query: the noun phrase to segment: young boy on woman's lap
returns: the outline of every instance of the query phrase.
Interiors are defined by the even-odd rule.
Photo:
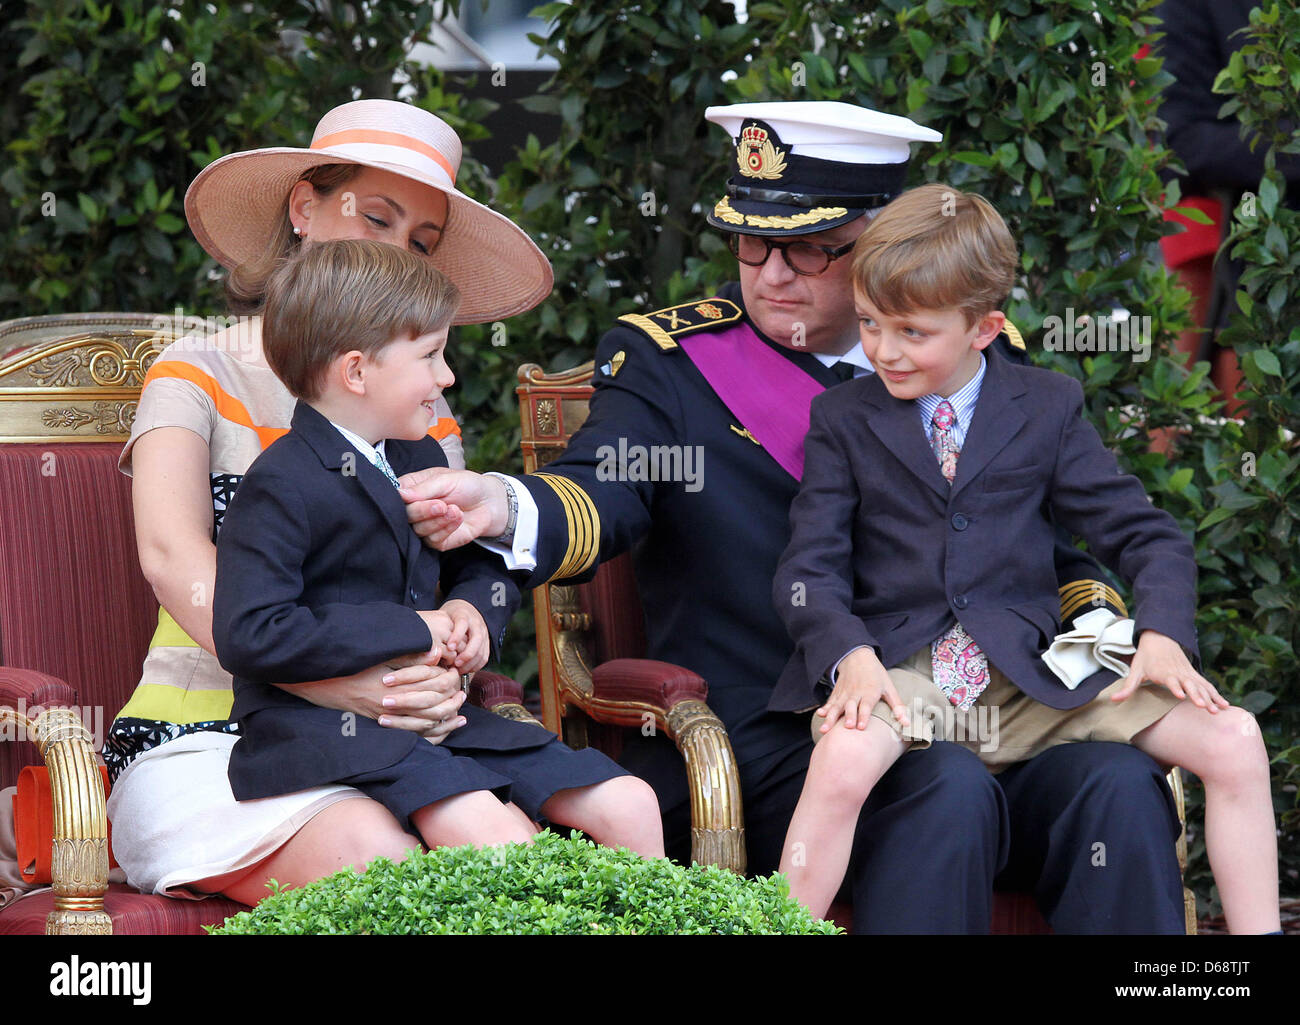
[[[437,399],[454,380],[443,353],[459,297],[454,285],[418,256],[375,241],[338,240],[316,243],[285,263],[270,281],[263,318],[263,346],[268,363],[298,400],[290,432],[266,449],[248,470],[226,512],[218,546],[213,628],[217,654],[236,680],[234,709],[242,737],[231,752],[229,774],[233,793],[241,802],[331,783],[348,784],[385,805],[397,820],[430,844],[528,842],[538,817],[582,829],[600,842],[662,856],[661,826],[653,791],[594,750],[572,751],[543,729],[463,705],[463,724],[435,746],[414,733],[314,705],[273,685],[336,678],[411,652],[436,650],[461,673],[476,671],[499,646],[519,592],[498,557],[476,547],[441,556],[423,544],[408,523],[395,475],[447,461],[428,432]]]

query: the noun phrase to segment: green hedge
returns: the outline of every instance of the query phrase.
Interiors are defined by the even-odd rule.
[[[683,867],[663,859],[645,859],[626,851],[597,846],[574,832],[570,838],[543,832],[533,845],[445,848],[414,854],[399,864],[380,858],[359,875],[350,868],[298,889],[274,892],[249,911],[240,913],[210,931],[217,935],[383,935],[486,934],[607,935],[831,935],[841,932],[833,923],[815,920],[788,896],[788,885],[783,876],[749,880],[715,867]]]

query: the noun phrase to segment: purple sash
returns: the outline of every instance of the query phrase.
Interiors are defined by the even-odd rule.
[[[743,321],[722,332],[693,334],[681,338],[678,343],[739,422],[794,479],[801,480],[804,462],[804,440],[809,427],[811,401],[826,387],[758,339],[750,324]]]

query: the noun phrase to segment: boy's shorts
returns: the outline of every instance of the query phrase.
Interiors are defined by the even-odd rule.
[[[870,713],[888,724],[905,741],[918,747],[928,747],[935,739],[960,743],[975,752],[992,773],[1033,757],[1052,746],[1077,741],[1104,741],[1130,743],[1135,735],[1161,718],[1181,700],[1163,686],[1143,684],[1123,702],[1113,704],[1108,697],[1122,686],[1122,678],[1105,688],[1091,701],[1071,711],[1052,708],[1027,696],[991,663],[989,684],[969,710],[957,710],[934,682],[930,645],[926,646],[888,672],[911,721],[905,728],[896,721],[890,707],[881,699]],[[822,738],[820,728],[825,720],[813,713],[811,726],[814,742]]]

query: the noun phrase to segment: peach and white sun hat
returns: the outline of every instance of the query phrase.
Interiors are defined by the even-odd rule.
[[[493,322],[531,309],[549,295],[554,279],[549,261],[522,229],[506,218],[454,188],[463,150],[456,132],[438,117],[411,104],[387,100],[358,100],[333,108],[319,120],[309,149],[278,147],[231,153],[203,168],[184,196],[187,221],[201,247],[228,269],[261,256],[285,213],[287,195],[306,170],[325,164],[352,163],[394,173],[429,186],[448,197],[447,222],[430,259],[456,284],[463,297],[454,324]]]

